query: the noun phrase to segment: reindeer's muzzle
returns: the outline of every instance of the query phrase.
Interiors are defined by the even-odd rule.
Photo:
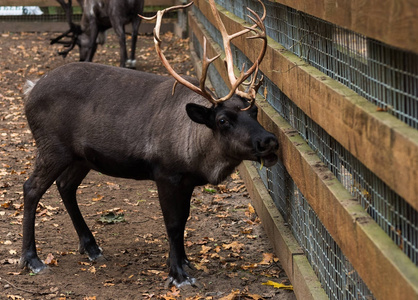
[[[277,138],[272,134],[270,133],[263,137],[256,140],[255,143],[256,156],[257,156],[259,162],[263,165],[267,167],[273,166],[273,165],[277,163],[278,159],[278,157],[276,153],[278,149],[279,146]]]

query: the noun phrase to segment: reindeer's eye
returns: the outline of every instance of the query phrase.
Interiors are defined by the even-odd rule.
[[[220,118],[218,121],[219,126],[224,127],[228,127],[229,125],[229,121],[224,118]]]

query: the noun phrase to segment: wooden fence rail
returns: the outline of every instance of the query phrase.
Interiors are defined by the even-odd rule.
[[[268,0],[279,3],[314,16],[334,24],[351,30],[393,46],[406,50],[418,53],[418,2],[407,0],[370,0],[366,1],[362,0]]]
[[[68,29],[68,24],[65,22],[57,22],[27,21],[19,20],[20,16],[16,16],[16,20],[10,21],[4,21],[0,23],[0,32],[6,32],[10,31],[17,32],[31,31],[42,32],[48,31],[61,32]],[[53,7],[60,6],[56,0],[0,0],[0,6],[25,6]],[[162,26],[162,32],[169,31],[173,31],[178,35],[184,35],[185,29],[185,24],[179,24],[171,22],[169,23],[165,22]],[[178,4],[179,0],[145,0],[145,6],[148,7],[170,6]],[[142,33],[152,33],[154,25],[146,21],[144,21],[140,27],[139,32]],[[73,6],[78,6],[78,2],[75,0],[72,1]],[[130,33],[130,25],[125,30]]]
[[[418,210],[418,132],[388,113],[378,111],[374,105],[347,87],[330,78],[285,49],[271,38],[265,58],[260,66],[260,70],[307,115],[411,205],[413,209]],[[279,155],[290,176],[352,265],[377,299],[418,299],[418,271],[414,264],[367,213],[331,172],[324,172],[327,168],[307,144],[293,129],[266,101],[259,103],[261,123],[278,136],[280,146]],[[241,169],[251,195],[279,257],[294,285],[299,299],[317,299],[308,284],[300,282],[301,274],[295,271],[297,252],[294,248],[284,245],[284,234],[276,226],[277,216],[265,192],[261,197],[257,182],[261,180],[252,172],[250,164],[245,164]],[[337,8],[338,16],[331,16],[330,13],[335,1],[273,1],[287,4],[294,8],[303,9],[309,14],[311,9],[317,16],[355,30],[358,23],[348,24],[347,15],[356,13]],[[212,57],[221,50],[195,16],[190,12],[189,19],[190,30],[202,45],[204,35],[208,41],[208,56]],[[394,46],[409,49],[413,45],[418,50],[416,21],[406,18],[396,30],[402,35],[403,25],[413,23],[407,44],[401,44],[394,38],[382,39]],[[218,5],[223,21],[229,32],[237,32],[245,23]],[[253,62],[259,54],[249,40],[242,37],[233,40],[233,44]],[[216,27],[208,2],[204,0],[199,0],[194,3],[205,17]],[[215,61],[214,66],[227,84],[228,80],[222,61]],[[398,3],[404,12],[408,10],[405,1],[397,2],[393,0],[391,4]],[[370,28],[360,26],[363,34],[374,35]],[[382,17],[372,14],[368,22],[379,21]],[[409,9],[414,11],[415,5],[411,4]],[[348,1],[337,1],[348,5]],[[359,16],[365,12],[356,12]],[[393,14],[392,8],[387,8]]]
[[[59,3],[55,0],[19,0],[21,1],[13,0],[0,0],[0,6],[38,6],[42,7],[55,6],[59,6]],[[148,6],[168,6],[172,5],[176,2],[178,1],[174,0],[145,0],[145,5]],[[78,6],[78,2],[76,0],[72,0],[74,6]]]

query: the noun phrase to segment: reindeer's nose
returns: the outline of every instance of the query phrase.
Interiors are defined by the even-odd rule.
[[[255,147],[257,151],[257,152],[261,153],[266,152],[274,152],[278,150],[278,142],[277,138],[273,134],[269,134],[260,139],[257,140],[256,143]]]

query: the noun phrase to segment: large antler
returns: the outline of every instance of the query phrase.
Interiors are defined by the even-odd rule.
[[[154,30],[154,41],[156,50],[163,64],[171,75],[180,83],[187,87],[198,94],[204,97],[216,105],[216,99],[211,94],[206,91],[205,85],[207,70],[211,62],[212,62],[220,56],[218,55],[210,60],[206,56],[206,39],[204,39],[204,57],[202,63],[202,76],[200,82],[200,86],[198,87],[193,84],[182,77],[172,68],[166,58],[162,52],[161,47],[160,31],[162,20],[163,15],[167,12],[178,9],[183,9],[190,6],[194,3],[192,2],[185,5],[181,5],[170,7],[166,9],[158,11],[156,15],[152,17],[147,18],[140,15],[140,17],[146,20],[150,20],[157,19],[156,24]]]
[[[262,18],[252,10],[247,8],[253,15],[248,17],[256,24],[250,27],[246,27],[241,31],[231,35],[228,34],[216,8],[214,0],[209,0],[210,5],[217,24],[222,35],[226,55],[225,62],[231,87],[230,93],[222,98],[216,98],[209,93],[205,88],[205,84],[208,68],[211,63],[221,55],[218,55],[210,59],[207,57],[206,42],[206,38],[204,38],[203,46],[202,73],[199,87],[186,80],[173,70],[162,52],[161,47],[160,31],[162,18],[165,12],[177,9],[183,9],[191,6],[193,2],[183,5],[174,6],[157,12],[155,16],[150,18],[140,17],[147,20],[157,19],[154,31],[154,41],[157,52],[163,64],[172,76],[180,83],[207,99],[212,103],[216,105],[229,99],[236,93],[240,96],[249,100],[250,104],[248,108],[253,105],[258,88],[261,87],[262,79],[256,82],[258,67],[263,58],[267,48],[267,40],[265,32],[265,28],[263,22],[266,15],[266,10],[264,4],[259,0],[263,7],[264,12]],[[243,66],[239,78],[235,77],[231,46],[230,44],[231,40],[249,32],[255,32],[255,35],[248,37],[248,39],[252,39],[259,38],[263,40],[263,47],[254,65],[245,72]],[[239,91],[238,87],[242,84],[248,85],[247,92]],[[253,77],[248,84],[243,82],[253,74]]]
[[[262,82],[262,78],[256,84],[256,78],[259,65],[264,57],[267,47],[267,40],[265,32],[266,31],[263,22],[266,16],[266,10],[264,4],[259,0],[258,0],[263,8],[263,16],[261,17],[251,9],[247,7],[247,10],[254,16],[248,15],[248,16],[255,24],[236,33],[229,35],[216,7],[214,0],[209,0],[212,12],[219,27],[219,30],[222,36],[225,53],[225,57],[224,61],[226,66],[229,79],[231,86],[231,91],[233,91],[240,96],[249,100],[251,105],[253,104],[257,92]],[[240,75],[237,79],[235,75],[234,68],[231,45],[232,40],[251,31],[257,34],[246,38],[251,39],[259,38],[263,40],[263,45],[258,57],[254,64],[245,73],[244,71],[245,65],[242,66]],[[244,83],[245,80],[252,75],[253,73],[253,78],[248,85],[247,93],[239,90],[238,91],[239,86]],[[219,101],[224,101],[228,99],[232,96],[228,95],[218,100]],[[259,32],[257,29],[258,26]]]
[[[67,48],[63,51],[59,51],[58,54],[63,56],[65,58],[68,54],[75,46],[77,43],[78,36],[82,33],[80,26],[72,22],[72,0],[68,0],[68,3],[65,2],[65,0],[57,0],[60,4],[64,11],[65,12],[67,21],[70,27],[67,31],[55,38],[51,40],[50,44],[56,44],[54,43],[62,44]],[[61,41],[62,39],[67,37],[71,39],[66,41]]]

